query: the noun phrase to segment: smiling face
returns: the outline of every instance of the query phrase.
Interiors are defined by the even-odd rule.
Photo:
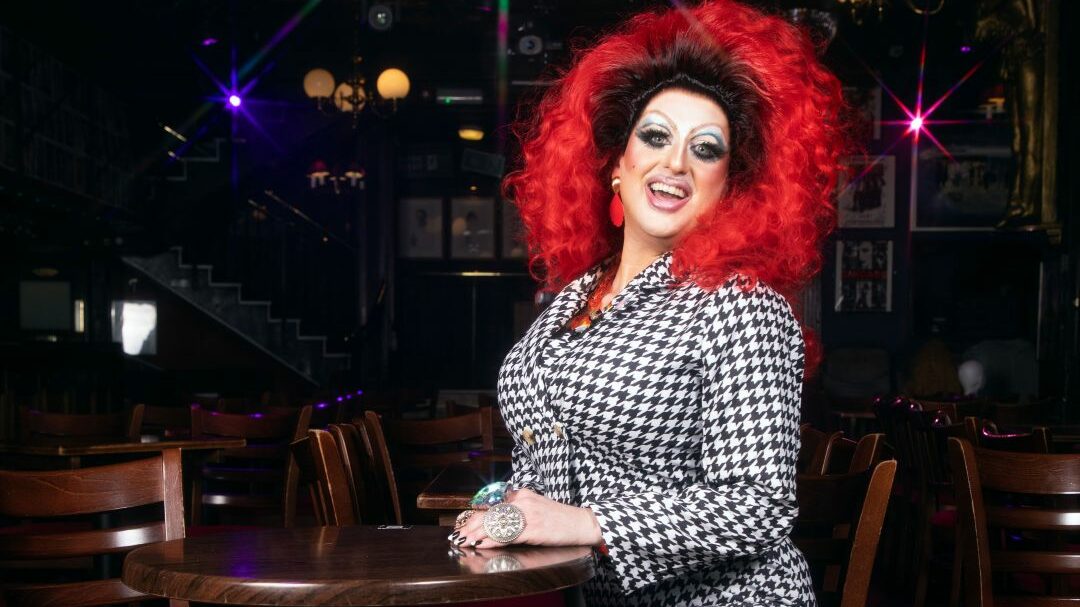
[[[719,105],[705,96],[681,89],[667,89],[654,96],[642,111],[632,130],[623,153],[611,176],[621,179],[619,191],[625,214],[624,253],[635,251],[655,256],[670,250],[693,228],[701,214],[716,204],[725,193],[729,169],[731,132],[727,116]]]

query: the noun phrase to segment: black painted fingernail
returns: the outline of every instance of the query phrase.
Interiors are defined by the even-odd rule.
[[[465,542],[467,538],[463,537],[459,538],[454,542],[457,545],[461,545]]]
[[[455,540],[459,535],[459,531],[455,531],[448,535],[447,539],[451,541]]]
[[[471,544],[473,548],[477,547],[481,544],[482,540],[483,539],[478,539],[474,541]]]

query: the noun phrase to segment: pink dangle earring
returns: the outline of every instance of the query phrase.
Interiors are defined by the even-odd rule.
[[[622,227],[624,220],[624,210],[622,201],[619,192],[619,187],[621,183],[620,178],[616,177],[611,181],[611,186],[614,193],[609,206],[609,214],[611,222],[615,227]]]

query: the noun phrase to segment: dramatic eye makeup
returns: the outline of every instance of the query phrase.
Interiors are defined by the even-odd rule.
[[[636,130],[635,135],[646,145],[652,148],[661,148],[670,143],[671,138],[669,129],[661,123],[649,120],[651,121],[644,121]]]
[[[689,148],[696,158],[706,162],[714,162],[719,160],[729,153],[729,149],[723,134],[711,127],[701,132],[694,134],[689,143]],[[662,119],[655,117],[645,117],[635,131],[635,136],[648,147],[655,149],[659,149],[671,144],[673,139],[672,130]]]
[[[691,151],[699,158],[704,161],[717,161],[727,154],[729,150],[722,134],[710,130],[696,134],[691,141],[690,146]]]

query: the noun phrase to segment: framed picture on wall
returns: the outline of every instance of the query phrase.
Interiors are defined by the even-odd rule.
[[[836,278],[834,311],[839,312],[892,312],[892,276],[893,242],[889,240],[838,240],[836,246]]]
[[[869,156],[845,158],[845,163],[850,169],[848,174],[842,176],[837,203],[838,219],[838,226],[842,228],[892,228],[895,224],[896,160],[894,156],[869,157]]]
[[[486,259],[493,258],[495,254],[494,221],[494,200],[476,197],[451,199],[451,257],[461,259]]]
[[[933,145],[920,150],[918,155],[916,195],[911,202],[911,228],[918,230],[991,230],[1004,215],[1007,206],[1014,163],[1012,151],[1007,145],[948,145],[949,157]]]
[[[843,91],[844,97],[854,112],[850,121],[853,131],[852,135],[857,141],[876,140],[881,139],[882,91],[880,86],[859,87],[855,86],[844,86]]]
[[[399,253],[403,258],[426,259],[437,259],[443,257],[443,199],[429,197],[427,198],[410,198],[401,200],[399,207]]]
[[[526,246],[524,240],[524,228],[516,206],[508,201],[501,201],[502,215],[502,244],[501,257],[507,259],[522,259],[526,257]]]

